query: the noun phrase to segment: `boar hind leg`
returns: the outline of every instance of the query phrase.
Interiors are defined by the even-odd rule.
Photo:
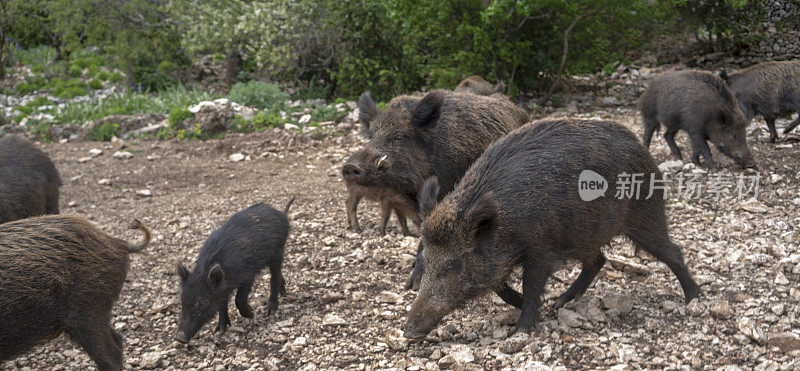
[[[99,370],[122,370],[123,362],[123,354],[121,346],[121,336],[118,342],[114,335],[113,329],[108,325],[109,321],[108,314],[96,316],[91,315],[74,328],[68,329],[69,335],[85,350],[92,360],[96,363]],[[92,313],[93,308],[87,308],[87,313]]]
[[[518,332],[529,333],[532,327],[537,325],[539,321],[541,303],[541,295],[543,294],[545,285],[552,272],[552,268],[546,264],[539,262],[536,265],[530,258],[526,258],[523,263],[523,295],[522,312],[517,322],[513,331]]]
[[[682,161],[682,156],[680,148],[677,145],[675,141],[675,136],[678,130],[674,130],[667,128],[664,135],[664,138],[670,149],[673,156]]]
[[[418,290],[421,283],[422,276],[424,272],[424,246],[421,240],[418,247],[416,259],[414,264],[412,273],[407,282],[404,288],[407,290]]]
[[[248,303],[248,297],[252,287],[251,285],[246,285],[238,288],[235,299],[235,304],[241,316],[248,318],[253,318],[253,313],[252,309]]]
[[[561,307],[568,302],[583,295],[586,290],[602,268],[606,261],[604,256],[600,251],[594,259],[589,259],[582,262],[582,269],[577,279],[564,293],[560,295],[555,305],[556,309]]]
[[[392,209],[390,205],[385,203],[381,203],[381,219],[379,229],[380,236],[384,236],[386,233],[386,228],[388,221],[391,216]]]
[[[654,132],[659,126],[659,122],[652,118],[644,118],[644,128],[643,143],[645,147],[649,149],[652,136]]]
[[[790,132],[796,127],[799,125],[800,125],[800,115],[797,119],[786,127],[784,128],[783,132],[784,134],[788,134]]]
[[[766,118],[765,116],[765,120],[767,124],[770,134],[770,142],[773,143],[777,141],[778,135],[775,126],[775,118]]]
[[[688,303],[693,299],[699,297],[699,287],[693,279],[686,266],[679,246],[671,242],[668,236],[665,223],[661,222],[662,226],[653,226],[649,228],[642,228],[630,231],[628,235],[635,245],[643,249],[659,260],[665,263],[676,276],[681,284],[684,294],[686,303]]]
[[[401,209],[399,208],[395,208],[395,213],[397,217],[399,223],[401,227],[402,232],[404,236],[413,236],[409,229],[405,212]]]
[[[704,159],[706,164],[710,169],[714,169],[716,166],[712,158],[710,149],[707,142],[707,137],[702,133],[690,133],[690,138],[693,148],[692,162],[701,167],[700,158],[701,154]]]
[[[278,306],[278,299],[281,292],[285,294],[285,282],[282,276],[281,267],[281,263],[275,263],[270,266],[270,296],[268,300],[268,304],[267,313],[268,316],[272,314],[277,312]]]
[[[513,306],[518,309],[522,309],[523,303],[523,296],[518,292],[512,288],[506,283],[504,282],[501,287],[494,289],[494,292],[506,303]]]

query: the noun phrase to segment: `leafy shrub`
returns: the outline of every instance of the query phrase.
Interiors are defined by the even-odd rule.
[[[89,87],[94,90],[102,89],[103,85],[101,80],[97,79],[92,79],[88,84]]]
[[[99,67],[95,64],[90,64],[87,71],[86,76],[88,77],[92,77],[96,76],[99,72]]]
[[[311,120],[316,122],[333,121],[345,115],[347,113],[338,111],[335,106],[331,105],[322,105],[314,108],[311,112]]]
[[[118,72],[114,72],[109,75],[108,80],[113,83],[116,83],[120,81],[122,77],[122,75]]]
[[[263,109],[270,108],[274,108],[283,105],[289,95],[282,91],[279,86],[275,84],[253,80],[246,83],[236,83],[231,89],[228,97],[231,101],[248,106],[252,106]]]
[[[260,111],[250,120],[245,120],[239,115],[235,116],[231,126],[232,130],[245,133],[264,130],[270,128],[281,127],[285,120],[277,113],[265,111]]]
[[[97,78],[102,81],[106,81],[109,80],[109,73],[106,71],[101,71],[97,74]]]
[[[73,63],[82,69],[89,67],[90,61],[85,58],[81,57],[76,59],[75,59]]]
[[[27,94],[35,91],[39,88],[37,85],[31,84],[25,82],[21,82],[17,84],[16,88],[16,92],[19,94]]]
[[[94,141],[108,141],[117,135],[119,126],[120,125],[109,122],[104,123],[93,127],[87,132],[87,138]]]
[[[169,114],[168,121],[170,127],[175,127],[181,122],[193,118],[194,114],[185,107],[176,107],[171,110]]]
[[[83,68],[77,65],[78,64],[74,64],[69,67],[69,71],[68,71],[71,76],[76,77],[80,76],[82,74]]]

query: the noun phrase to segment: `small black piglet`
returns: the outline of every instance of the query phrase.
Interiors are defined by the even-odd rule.
[[[255,278],[267,266],[270,270],[270,296],[268,302],[267,316],[277,311],[279,293],[285,296],[285,282],[281,272],[285,242],[288,236],[290,227],[287,215],[289,208],[294,200],[294,196],[286,206],[283,212],[263,203],[256,204],[235,214],[209,236],[199,253],[194,270],[190,273],[180,262],[177,266],[181,281],[181,313],[177,332],[174,337],[177,341],[186,343],[218,312],[219,318],[215,331],[225,332],[230,322],[228,312],[228,303],[232,293],[236,290],[235,304],[242,317],[253,318],[253,312],[247,300]]]

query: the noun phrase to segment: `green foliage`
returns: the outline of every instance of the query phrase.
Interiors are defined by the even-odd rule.
[[[283,105],[288,97],[288,94],[282,91],[279,86],[275,84],[253,80],[246,83],[237,83],[231,89],[228,97],[231,101],[248,106],[253,106],[262,109],[279,107]]]
[[[680,16],[677,21],[694,28],[699,39],[704,40],[710,49],[727,50],[736,46],[754,42],[757,28],[765,17],[764,0],[676,0],[675,4]]]
[[[321,105],[314,108],[311,112],[311,121],[316,122],[333,121],[342,117],[347,114],[338,110],[335,106],[331,105]]]
[[[195,115],[186,108],[187,107],[183,107],[175,106],[169,113],[168,122],[171,127],[176,127],[178,123],[187,120],[192,119]]]
[[[56,97],[68,99],[78,96],[87,94],[86,85],[82,80],[75,78],[65,81],[59,78],[55,78],[49,82],[49,86],[53,89],[53,93]]]
[[[20,47],[20,49],[12,48],[11,51],[11,63],[16,63],[34,68],[37,67],[41,69],[46,65],[48,65],[52,63],[55,57],[55,49],[48,46],[40,45],[29,49],[27,49]]]
[[[84,68],[76,64],[74,64],[69,67],[69,74],[74,77],[77,77],[81,75]]]
[[[92,127],[87,133],[87,139],[94,141],[108,141],[118,134],[119,125],[109,122],[104,122],[103,124]]]
[[[97,78],[102,81],[106,81],[109,80],[109,73],[106,71],[101,71],[97,74]]]
[[[65,124],[82,124],[88,121],[92,121],[106,116],[122,114],[155,113],[167,114],[177,107],[182,109],[203,100],[210,100],[217,97],[198,89],[187,89],[181,86],[176,86],[155,94],[147,94],[131,92],[124,94],[117,94],[100,101],[94,101],[81,103],[69,104],[56,115],[56,121]]]
[[[230,128],[235,131],[246,133],[257,131],[265,130],[269,128],[281,127],[286,120],[276,113],[267,111],[260,111],[250,120],[245,120],[239,115],[235,116]]]
[[[121,80],[122,76],[119,72],[112,72],[108,77],[108,81],[115,83],[119,82]]]
[[[92,79],[94,80],[89,81],[88,85],[91,89],[95,90],[102,89],[103,85],[101,80],[97,79]]]

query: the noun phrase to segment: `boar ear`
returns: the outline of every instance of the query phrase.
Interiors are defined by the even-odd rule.
[[[432,176],[425,181],[418,194],[420,213],[423,219],[433,210],[437,202],[438,195],[440,188],[438,182],[438,177]]]
[[[482,196],[469,211],[466,218],[471,228],[473,234],[479,241],[491,237],[497,226],[498,206],[492,190]]]
[[[424,96],[417,104],[412,111],[411,123],[414,127],[423,129],[431,127],[436,124],[440,116],[442,107],[445,97],[445,93],[439,90],[431,92]]]
[[[370,135],[369,128],[370,124],[377,114],[378,110],[376,104],[372,99],[369,91],[362,94],[359,98],[358,103],[359,115],[359,119],[361,126],[362,135],[369,137]]]
[[[182,282],[185,282],[188,278],[190,273],[186,267],[179,262],[178,264],[177,262],[177,272]]]
[[[504,93],[504,92],[506,88],[505,84],[501,81],[502,82],[498,82],[497,85],[495,85],[493,89],[493,93]]]
[[[210,269],[207,277],[207,281],[210,285],[214,287],[218,287],[221,283],[224,278],[224,273],[220,264],[216,262]]]

